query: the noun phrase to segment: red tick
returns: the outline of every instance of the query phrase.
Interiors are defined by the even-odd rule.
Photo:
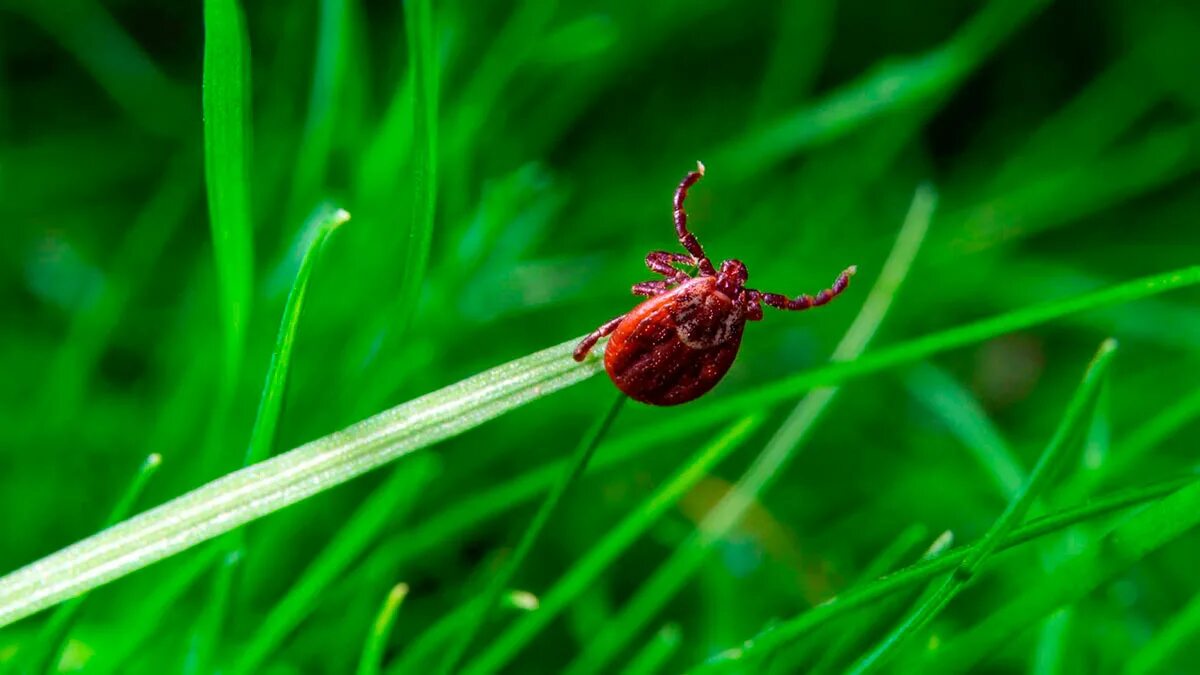
[[[708,392],[722,379],[737,355],[746,321],[757,321],[763,318],[762,304],[781,309],[798,311],[826,304],[845,289],[856,269],[855,265],[844,270],[830,287],[813,296],[801,295],[794,299],[745,287],[748,276],[747,267],[738,259],[725,260],[717,270],[687,226],[684,204],[688,189],[704,175],[704,164],[697,162],[697,170],[686,175],[674,195],[674,220],[678,239],[688,254],[656,251],[647,254],[646,267],[666,278],[634,284],[632,293],[648,297],[627,314],[611,319],[582,340],[574,352],[574,359],[581,362],[600,338],[611,334],[604,356],[606,369],[613,382],[624,394],[643,403],[666,406],[688,402]],[[692,276],[675,265],[695,268],[696,276]]]

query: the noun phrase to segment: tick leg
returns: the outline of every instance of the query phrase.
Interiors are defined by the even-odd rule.
[[[612,333],[617,327],[625,315],[621,315],[605,323],[583,339],[576,348],[573,355],[576,361],[582,361],[587,355],[599,339]]]
[[[639,283],[634,285],[632,289],[633,294],[642,296],[651,297],[670,291],[670,282],[663,280],[654,280]]]
[[[684,205],[688,190],[693,185],[704,175],[705,167],[701,162],[697,162],[697,170],[689,173],[680,184],[675,193],[673,205],[674,220],[678,238],[681,244],[693,258],[702,276],[712,276],[717,274],[713,264],[705,254],[697,239],[687,228],[687,217]]]
[[[663,251],[653,251],[646,256],[645,264],[651,271],[662,275],[672,282],[678,284],[682,283],[691,278],[687,273],[674,267],[672,263],[681,263],[691,266],[697,266],[696,261],[689,255]]]
[[[746,319],[750,321],[759,321],[763,319],[763,311],[761,303],[761,293],[755,292],[748,292],[744,297],[744,301],[743,306]]]
[[[821,291],[815,297],[804,294],[791,299],[784,295],[772,293],[766,293],[754,290],[747,290],[747,299],[756,298],[768,305],[780,309],[798,311],[825,304],[845,290],[849,283],[850,277],[856,273],[856,266],[851,266],[842,272],[831,287]]]

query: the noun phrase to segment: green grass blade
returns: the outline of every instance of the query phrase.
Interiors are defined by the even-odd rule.
[[[248,466],[269,457],[274,447],[277,426],[282,413],[292,353],[310,277],[325,244],[334,231],[349,219],[349,213],[323,204],[310,217],[303,231],[315,232],[305,252],[285,304],[253,426],[244,464]],[[193,637],[195,642],[189,661],[192,672],[207,672],[211,656],[221,638],[220,632],[226,622],[225,612],[232,594],[237,563],[244,557],[244,530],[238,529],[228,536],[227,554],[216,575],[208,607]]]
[[[909,526],[872,561],[858,577],[850,588],[860,588],[872,582],[893,570],[920,545],[928,539],[928,529],[925,525],[915,524]],[[844,667],[844,661],[851,652],[865,637],[874,624],[875,615],[858,618],[853,624],[840,628],[831,642],[821,644],[820,656],[810,667],[810,673],[841,672],[839,666]]]
[[[382,605],[367,637],[357,671],[357,675],[378,675],[388,639],[398,611],[409,590],[406,584],[401,583],[393,587]]]
[[[1130,675],[1137,675],[1161,672],[1169,669],[1170,659],[1182,649],[1195,644],[1200,631],[1200,593],[1193,596],[1185,606],[1175,614],[1167,619],[1146,643],[1132,656],[1127,664],[1124,672]]]
[[[904,590],[910,589],[959,566],[976,549],[974,544],[955,549],[935,558],[925,560],[860,588],[851,590],[755,636],[735,650],[729,650],[695,668],[690,672],[721,672],[744,665],[745,659],[764,658],[776,650],[840,617]],[[1090,522],[1118,511],[1152,502],[1194,487],[1200,478],[1189,476],[1122,491],[1095,500],[1083,506],[1060,510],[1016,528],[1000,545],[999,550],[1011,548],[1049,534],[1060,532],[1079,523]]]
[[[211,672],[213,660],[218,652],[225,622],[233,593],[233,588],[242,553],[240,549],[232,549],[216,562],[206,599],[206,604],[202,609],[191,636],[190,644],[184,663],[183,675],[194,675]]]
[[[350,214],[344,210],[322,205],[310,216],[306,231],[315,223],[315,233],[303,257],[298,271],[287,298],[263,388],[245,460],[246,465],[257,463],[271,455],[278,425],[282,412],[291,358],[309,280],[320,254],[329,238],[339,227],[350,219]]]
[[[128,660],[136,657],[146,643],[161,633],[165,618],[178,606],[182,599],[213,566],[220,559],[221,549],[216,546],[208,546],[201,549],[187,559],[155,586],[155,592],[133,611],[123,624],[120,639],[109,645],[106,650],[97,654],[88,664],[88,672],[103,675],[125,672]]]
[[[462,672],[477,675],[494,672],[504,667],[573,600],[586,589],[638,538],[664,513],[755,431],[762,421],[761,415],[741,419],[685,462],[678,472],[616,526],[541,597],[539,609],[518,619],[514,625],[499,634],[482,654],[464,668]]]
[[[584,651],[567,670],[574,675],[601,672],[691,577],[715,545],[735,527],[749,508],[780,473],[815,426],[839,391],[838,387],[827,387],[811,392],[795,407],[737,483],[703,519],[697,529],[643,585],[625,607],[592,637]],[[923,242],[936,206],[936,193],[928,186],[922,186],[916,192],[905,220],[881,272],[854,321],[834,351],[833,361],[853,360],[866,348],[887,313]]]
[[[403,273],[395,307],[398,332],[403,332],[418,304],[420,288],[425,275],[434,224],[437,197],[438,105],[440,69],[436,42],[434,38],[431,0],[410,0],[404,3],[405,24],[408,42],[409,80],[413,93],[411,101],[412,108],[413,152],[409,185],[413,193],[411,217],[408,222],[402,265]]]
[[[975,460],[987,473],[1003,497],[1010,498],[1018,491],[1025,477],[1025,472],[974,396],[962,385],[944,371],[930,364],[923,364],[909,371],[904,380],[910,394],[939,418],[973,455]]]
[[[35,673],[44,673],[55,672],[68,636],[88,595],[81,595],[59,606],[40,629],[30,653],[25,659],[24,672]],[[132,510],[148,482],[161,464],[161,455],[151,454],[142,463],[128,486],[104,522],[103,527],[109,527],[127,517]]]
[[[609,429],[627,400],[625,395],[619,394],[605,414],[588,430],[572,455],[570,463],[546,496],[530,524],[526,529],[514,552],[490,581],[481,595],[482,599],[472,617],[463,627],[456,642],[451,646],[439,672],[446,675],[453,673],[471,645],[480,628],[485,625],[501,594],[531,551],[561,499],[580,477],[588,465],[598,445]]]
[[[259,672],[270,656],[311,612],[323,593],[371,543],[386,525],[400,521],[405,513],[410,510],[437,466],[433,456],[425,455],[407,464],[396,467],[391,474],[362,504],[310,564],[260,624],[256,632],[241,650],[229,672],[239,674]]]
[[[577,338],[500,366],[398,406],[291,451],[230,474],[145,513],[0,578],[0,627],[108,582],[344,482],[395,459],[475,427],[495,417],[592,376],[603,368],[601,353],[577,364],[571,357]]]
[[[1200,484],[1191,484],[1121,521],[1105,536],[1074,556],[1053,573],[1023,585],[1018,596],[986,617],[935,652],[925,672],[963,672],[972,670],[979,661],[1056,609],[1079,601],[1142,559],[1200,525]]]
[[[627,666],[621,671],[622,675],[652,675],[657,674],[678,648],[680,643],[680,631],[678,625],[673,623],[666,625],[632,658]]]
[[[183,88],[170,80],[146,50],[120,24],[103,4],[96,0],[75,0],[68,4],[52,4],[25,0],[4,3],[6,11],[19,11],[26,14],[62,45],[126,113],[141,126],[163,136],[178,134],[193,119],[189,116],[192,104]]]
[[[249,169],[250,156],[249,139],[250,100],[249,83],[249,46],[243,12],[237,0],[204,0],[203,106],[205,171],[213,246],[219,289],[219,303],[224,334],[225,386],[232,387],[238,378],[250,309],[254,274]]]
[[[388,675],[402,675],[410,673],[426,673],[438,664],[436,659],[442,655],[442,651],[460,632],[465,625],[479,610],[480,599],[476,599],[473,603],[461,604],[445,615],[415,638],[395,661],[387,669]],[[533,595],[524,591],[510,590],[500,608],[522,611],[537,611],[541,602]]]
[[[870,653],[864,656],[850,671],[856,673],[871,672],[882,666],[905,644],[933,620],[981,569],[983,565],[1013,529],[1023,520],[1029,509],[1045,489],[1083,426],[1088,410],[1099,391],[1117,347],[1116,342],[1110,339],[1103,343],[1071,400],[1054,434],[1021,489],[1013,496],[1005,510],[962,563],[937,591],[905,619]]]
[[[310,207],[314,195],[320,193],[329,163],[343,94],[346,84],[349,0],[321,0],[317,32],[317,46],[308,102],[307,116],[292,178],[287,222],[297,219]]]
[[[1022,309],[928,335],[870,353],[852,361],[836,363],[781,379],[748,392],[726,397],[719,404],[699,406],[675,422],[680,425],[716,417],[727,419],[737,411],[760,408],[819,386],[841,383],[860,376],[923,359],[939,353],[1046,322],[1066,315],[1115,304],[1129,302],[1168,291],[1200,284],[1200,265],[1133,280],[1098,291]]]
[[[141,210],[133,218],[107,271],[107,282],[94,303],[73,317],[64,342],[48,368],[39,404],[50,419],[68,421],[74,419],[102,357],[122,319],[133,315],[131,303],[137,289],[148,283],[155,263],[160,260],[167,245],[184,223],[200,187],[195,152],[181,152],[167,169],[159,186]]]
[[[1018,29],[1043,6],[1048,4],[1048,0],[992,0],[945,44],[918,57],[881,67],[838,89],[811,105],[784,116],[749,136],[718,152],[712,164],[726,167],[731,173],[745,175],[764,170],[803,149],[836,139],[884,114],[906,108],[954,88],[986,59],[998,44]]]

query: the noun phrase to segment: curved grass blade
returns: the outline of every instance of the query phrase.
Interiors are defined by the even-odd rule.
[[[0,627],[127,574],[346,481],[397,458],[468,430],[493,418],[594,375],[603,368],[601,353],[578,364],[571,357],[577,338],[492,369],[386,411],[293,450],[235,472],[0,578]]]
[[[744,642],[740,647],[730,650],[692,669],[690,673],[715,672],[744,668],[746,658],[761,658],[840,617],[887,597],[925,582],[958,566],[970,555],[976,545],[972,544],[948,552],[938,557],[922,561],[858,589],[837,596]],[[1079,523],[1089,522],[1125,509],[1156,501],[1200,484],[1200,476],[1189,476],[1122,491],[1095,500],[1085,505],[1061,510],[1033,520],[1017,528],[1001,542],[998,550],[1005,550],[1050,534],[1060,532]]]
[[[315,233],[303,257],[295,279],[287,297],[258,408],[244,464],[254,464],[269,457],[274,446],[276,431],[282,412],[291,357],[309,281],[317,260],[330,236],[343,224],[350,219],[350,214],[344,210],[321,204],[311,215],[305,230],[315,224]]]
[[[1084,424],[1087,412],[1099,391],[1117,347],[1115,340],[1109,339],[1102,344],[1068,406],[1054,434],[1025,482],[984,537],[937,591],[903,621],[871,652],[863,657],[850,671],[857,674],[870,672],[885,664],[895,652],[933,620],[981,569],[983,565],[1007,536],[1024,518],[1029,509],[1047,486]]]
[[[827,387],[810,392],[794,408],[736,484],[703,519],[692,536],[685,540],[640,588],[629,602],[592,637],[583,652],[567,670],[574,675],[602,672],[612,660],[686,583],[705,560],[715,545],[737,526],[743,516],[791,459],[839,392],[839,387]],[[832,361],[854,360],[865,350],[888,311],[921,246],[936,207],[937,197],[931,186],[923,185],[915,192],[911,206],[882,270],[854,321],[833,352]]]
[[[451,646],[439,672],[448,675],[454,672],[481,627],[485,625],[503,590],[508,587],[517,570],[527,557],[563,496],[575,483],[587,467],[599,443],[613,423],[627,400],[626,396],[619,394],[609,409],[586,433],[574,452],[571,461],[545,498],[512,554],[490,581],[482,594],[476,610],[459,634],[458,640]]]
[[[1058,608],[1076,603],[1147,556],[1200,525],[1200,484],[1193,483],[1121,521],[1103,537],[1072,557],[1053,573],[1023,584],[1021,593],[1004,606],[989,613],[986,617],[935,652],[922,672],[968,672],[978,662]]]
[[[384,602],[369,632],[357,670],[357,675],[378,675],[382,659],[391,630],[400,607],[409,590],[407,584],[401,583],[393,587]]]

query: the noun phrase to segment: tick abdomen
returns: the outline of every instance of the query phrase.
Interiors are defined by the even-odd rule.
[[[635,400],[658,405],[672,405],[693,399],[709,391],[729,369],[737,353],[745,321],[743,309],[715,287],[715,278],[701,277],[688,282],[668,293],[649,299],[624,318],[611,337],[605,352],[606,369],[618,388]]]

